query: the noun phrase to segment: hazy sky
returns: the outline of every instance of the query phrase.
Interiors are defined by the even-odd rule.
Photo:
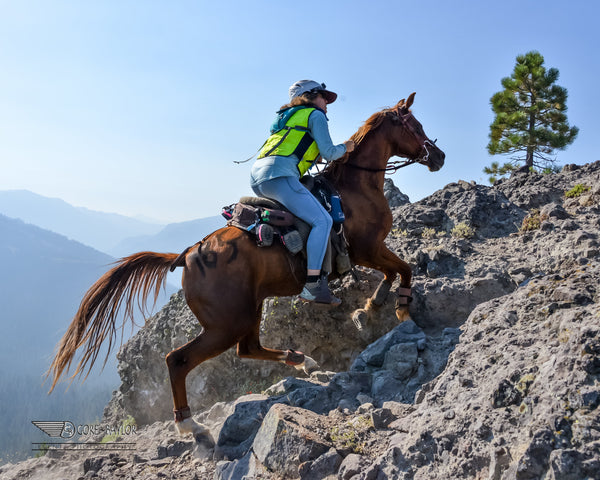
[[[598,92],[600,65],[599,3],[594,1],[386,1],[249,1],[0,0],[0,190],[25,189],[95,210],[152,217],[166,223],[216,215],[222,207],[249,193],[249,164],[233,164],[252,155],[264,142],[275,111],[287,100],[288,85],[304,77],[323,82],[340,96],[329,108],[330,130],[335,144],[344,141],[373,113],[417,91],[413,111],[428,133],[446,153],[446,166],[436,174],[417,164],[391,176],[398,187],[414,202],[459,179],[488,183],[481,169],[492,161],[486,150],[492,114],[488,99],[501,88],[500,79],[511,74],[518,54],[537,49],[545,58],[546,66],[560,69],[558,84],[568,89],[568,122],[581,128],[578,139],[566,151],[558,153],[558,163],[585,163],[599,159],[600,103]]]

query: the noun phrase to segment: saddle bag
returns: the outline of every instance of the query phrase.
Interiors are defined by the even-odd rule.
[[[265,223],[260,223],[255,229],[256,241],[258,246],[263,247],[267,247],[272,245],[275,232],[272,226]]]
[[[283,244],[292,254],[296,254],[302,250],[304,246],[304,243],[301,235],[298,230],[290,230],[283,234],[280,237]]]
[[[259,224],[268,224],[274,226],[292,226],[295,222],[294,216],[289,212],[281,210],[261,207],[240,202],[223,208],[222,215],[227,219],[227,223],[244,229],[250,230]]]
[[[236,203],[236,204],[223,208],[223,216],[228,219],[227,225],[233,225],[239,228],[250,230],[260,222],[260,211],[258,208],[240,203]]]
[[[277,226],[287,226],[294,225],[295,219],[293,215],[289,212],[281,210],[262,208],[261,214],[261,218],[262,222],[272,225]]]
[[[227,224],[231,225],[252,233],[255,236],[257,245],[261,247],[267,247],[272,245],[275,236],[278,236],[282,243],[291,253],[295,254],[302,250],[303,246],[303,240],[300,234],[295,227],[295,217],[289,212],[281,210],[256,206],[240,202],[229,206],[223,207],[222,214],[227,220]]]

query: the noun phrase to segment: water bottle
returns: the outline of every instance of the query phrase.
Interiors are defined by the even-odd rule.
[[[342,209],[341,200],[340,196],[335,194],[331,196],[330,202],[331,206],[331,211],[330,213],[334,223],[338,223],[339,224],[345,222],[345,216]]]

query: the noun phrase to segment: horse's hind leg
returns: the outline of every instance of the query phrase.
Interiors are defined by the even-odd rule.
[[[174,406],[174,413],[176,425],[180,433],[192,433],[198,438],[207,437],[213,442],[205,428],[193,421],[187,400],[186,377],[191,370],[206,360],[222,353],[235,344],[235,340],[229,335],[205,329],[198,337],[179,348],[169,353],[166,358],[172,390]]]
[[[258,310],[256,323],[252,332],[248,334],[239,341],[237,347],[237,355],[242,358],[248,358],[281,362],[296,367],[294,368],[304,370],[307,374],[318,369],[318,364],[310,357],[301,352],[290,350],[286,351],[268,348],[261,345],[259,336],[261,313],[262,306]]]

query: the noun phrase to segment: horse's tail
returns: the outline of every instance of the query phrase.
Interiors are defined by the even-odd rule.
[[[109,337],[108,352],[104,364],[108,359],[117,335],[117,329],[123,328],[126,320],[133,320],[134,307],[137,299],[138,306],[142,311],[152,290],[155,303],[161,289],[165,285],[167,273],[179,255],[170,253],[140,252],[119,260],[115,266],[94,283],[86,293],[73,320],[59,343],[56,355],[46,375],[53,375],[53,381],[50,392],[54,389],[61,376],[69,370],[77,349],[83,346],[81,359],[71,379],[81,374],[87,369],[86,377],[97,359],[102,343]],[[116,327],[117,315],[123,305],[125,318],[120,326]]]

